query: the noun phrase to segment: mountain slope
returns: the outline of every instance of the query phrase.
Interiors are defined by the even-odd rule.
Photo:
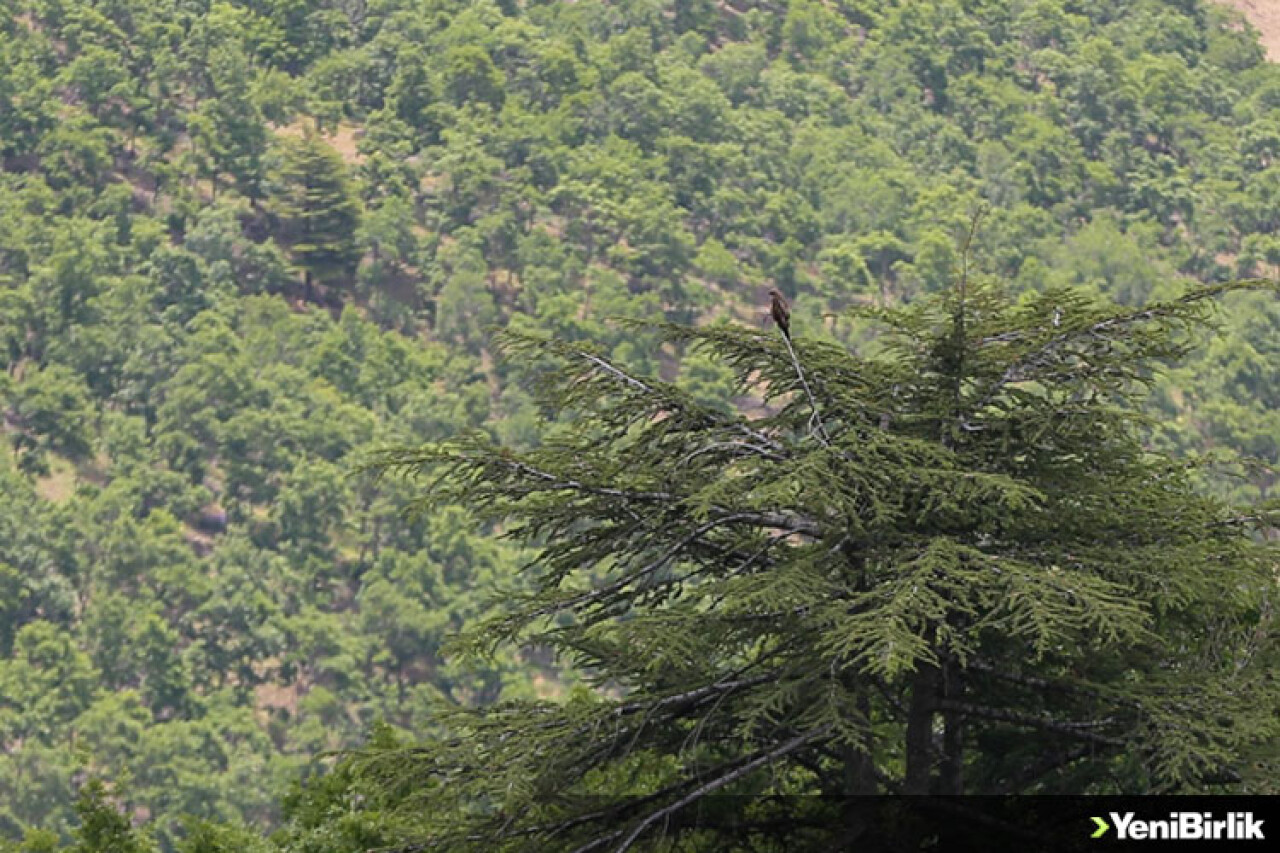
[[[1135,304],[1184,287],[1280,267],[1280,72],[1219,7],[1191,0],[890,2],[463,2],[459,0],[16,0],[0,7],[0,404],[8,448],[0,465],[0,833],[15,838],[33,826],[69,832],[76,784],[87,774],[117,780],[121,798],[173,850],[181,814],[275,825],[283,789],[320,751],[360,743],[376,719],[410,731],[430,725],[432,698],[469,702],[564,689],[564,678],[536,655],[508,655],[479,670],[441,654],[446,635],[492,607],[485,590],[514,576],[523,556],[457,511],[404,519],[411,487],[355,474],[374,449],[480,429],[515,444],[538,442],[537,411],[519,369],[490,352],[491,327],[509,325],[594,344],[641,368],[680,380],[701,399],[730,406],[730,382],[703,357],[658,347],[653,336],[610,317],[762,323],[769,286],[793,299],[796,333],[858,343],[864,331],[841,312],[855,303],[904,301],[951,286],[974,212],[987,210],[972,247],[971,270],[1024,290],[1067,284]],[[1280,312],[1257,296],[1226,315],[1231,334],[1160,387],[1161,443],[1243,449],[1277,461]],[[1248,496],[1270,493],[1274,478],[1260,471],[1237,487]]]

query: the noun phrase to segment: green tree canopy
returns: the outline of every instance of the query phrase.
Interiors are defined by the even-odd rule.
[[[753,419],[702,403],[678,387],[633,372],[581,345],[510,333],[505,348],[517,360],[543,359],[544,404],[572,419],[536,450],[518,453],[475,437],[392,454],[386,465],[434,478],[424,503],[461,501],[518,540],[540,546],[531,594],[509,596],[506,612],[464,638],[461,648],[477,651],[508,642],[552,649],[594,684],[561,702],[509,701],[484,710],[442,710],[443,735],[411,748],[378,748],[353,760],[378,806],[399,815],[405,840],[450,849],[621,849],[690,829],[683,813],[711,793],[768,794],[1208,791],[1255,784],[1246,756],[1277,734],[1277,688],[1266,663],[1275,650],[1265,605],[1276,593],[1277,550],[1254,535],[1276,516],[1234,508],[1197,490],[1191,464],[1149,451],[1137,405],[1160,362],[1184,354],[1223,285],[1136,310],[1061,288],[1013,301],[990,285],[965,285],[906,308],[863,312],[883,330],[866,354],[818,341],[729,327],[663,327],[668,339],[701,347],[735,371],[741,393],[762,393],[769,414]],[[752,833],[752,813],[739,804],[732,832]],[[729,839],[704,840],[713,849],[738,849]]]
[[[279,145],[279,162],[271,177],[272,195],[272,210],[279,222],[281,241],[290,248],[296,261],[304,272],[309,287],[313,280],[328,284],[344,284],[351,280],[360,256],[356,235],[360,217],[359,204],[348,182],[345,166],[340,156],[315,132],[309,131],[298,137],[285,137]]]

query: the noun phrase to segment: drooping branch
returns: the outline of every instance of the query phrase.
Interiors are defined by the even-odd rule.
[[[1064,752],[1051,752],[1024,769],[1018,775],[1001,786],[999,793],[1010,794],[1020,793],[1046,776],[1090,754],[1095,747],[1091,744],[1080,744]]]
[[[559,475],[539,468],[510,454],[495,457],[463,452],[436,453],[428,456],[416,451],[408,453],[387,454],[383,468],[401,467],[408,468],[434,462],[452,462],[476,466],[499,466],[543,484],[535,491],[573,491],[592,496],[653,504],[658,503],[669,505],[680,502],[684,497],[668,491],[636,491],[589,484],[573,478]],[[820,538],[823,531],[819,523],[795,513],[756,511],[742,511],[718,505],[712,505],[707,509],[720,515],[718,523],[744,522]]]
[[[667,550],[656,559],[639,569],[625,574],[613,582],[567,600],[548,605],[527,614],[531,617],[544,616],[570,608],[578,608],[621,591],[628,585],[645,577],[661,569],[688,547],[714,528],[740,519],[742,515],[729,515],[704,523]]]
[[[938,709],[945,711],[955,711],[965,715],[1037,728],[1096,744],[1117,747],[1126,744],[1123,739],[1096,734],[1088,729],[1108,724],[1110,721],[1067,722],[1055,720],[1046,716],[1037,716],[953,700],[945,699],[938,703]]]
[[[1047,679],[1013,672],[983,660],[974,659],[968,662],[967,668],[1004,681],[1021,685],[1036,690],[1051,691],[1075,694],[1105,701],[1121,706],[1136,709],[1142,708],[1137,702],[1110,695],[1085,685]]]
[[[664,697],[654,702],[642,702],[630,703],[619,707],[615,713],[620,714],[634,713],[642,710],[646,711],[673,706],[682,706],[695,707],[707,698],[760,685],[778,677],[778,673],[771,671],[752,678],[720,682],[680,693]]]
[[[755,770],[779,759],[830,733],[833,726],[829,724],[799,735],[771,750],[758,754],[741,766],[703,785],[674,803],[656,811],[640,822],[617,848],[613,853],[625,853],[649,827],[668,816],[675,813],[702,798],[746,776]]]

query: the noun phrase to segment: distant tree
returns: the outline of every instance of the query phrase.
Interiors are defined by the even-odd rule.
[[[184,823],[184,837],[177,847],[178,853],[266,853],[274,848],[257,833],[240,826],[188,818]]]
[[[215,194],[218,190],[220,176],[225,173],[231,176],[242,193],[255,203],[261,197],[262,159],[267,149],[268,131],[261,113],[252,99],[248,60],[239,52],[227,49],[214,52],[209,60],[218,96],[205,99],[189,120],[193,137],[204,150]]]
[[[114,138],[109,130],[81,111],[76,111],[60,121],[43,136],[37,150],[41,160],[42,169],[50,185],[83,198],[89,195],[89,190],[99,190],[106,182],[111,167]]]
[[[415,215],[411,201],[400,195],[393,195],[384,199],[365,216],[360,235],[361,242],[368,247],[374,264],[379,265],[385,263],[400,266],[411,260],[418,244],[414,233]]]
[[[302,269],[309,295],[315,280],[328,285],[350,282],[360,256],[356,236],[360,221],[360,206],[346,176],[346,168],[339,155],[312,130],[299,137],[287,138],[280,143],[278,165],[271,177],[272,192],[271,209],[279,224],[278,237],[292,252],[295,260]]]
[[[88,656],[77,648],[74,638],[64,627],[42,620],[28,622],[16,633],[10,658],[0,661],[0,687],[4,692],[7,704],[3,720],[3,736],[8,743],[31,739],[47,739],[54,733],[72,724],[73,720],[91,704],[99,677]]]
[[[70,62],[64,72],[67,83],[76,89],[82,101],[91,114],[100,119],[104,118],[112,99],[128,80],[128,72],[121,57],[114,51],[95,45],[89,45]]]
[[[79,793],[76,804],[76,812],[82,823],[75,833],[76,840],[68,853],[151,853],[155,848],[146,837],[135,831],[129,818],[112,799],[105,785],[97,778],[86,783]]]
[[[42,73],[37,63],[30,61],[9,65],[6,57],[0,52],[0,158],[23,156],[32,152],[41,138],[56,124],[53,93],[54,81]]]
[[[92,448],[92,420],[94,413],[92,402],[82,380],[77,374],[61,365],[52,365],[39,370],[33,370],[12,392],[4,417],[14,427],[10,439],[16,451],[25,453],[24,466],[37,470],[44,467],[44,451],[53,451],[77,460],[87,456]]]
[[[331,543],[331,532],[341,527],[346,508],[346,490],[342,470],[322,459],[311,462],[299,462],[292,471],[285,474],[284,482],[274,503],[273,515],[279,529],[279,542],[291,544],[301,553],[314,552],[325,555]]]
[[[274,242],[255,243],[244,235],[238,218],[247,215],[245,208],[221,203],[203,207],[187,231],[183,248],[201,257],[206,263],[210,289],[238,289],[245,293],[279,292],[289,281],[288,260]],[[209,302],[211,294],[204,297]]]
[[[481,46],[468,44],[449,48],[444,57],[446,89],[457,106],[473,102],[484,102],[496,108],[501,106],[504,96],[504,82],[502,72],[496,68],[487,52]]]
[[[433,477],[427,501],[463,502],[522,542],[539,545],[533,595],[508,597],[503,612],[461,643],[477,652],[505,642],[552,649],[607,690],[576,692],[563,702],[510,701],[485,710],[441,709],[442,736],[407,749],[376,749],[351,760],[371,807],[403,819],[404,843],[459,850],[662,849],[695,830],[710,849],[745,849],[780,816],[749,796],[698,806],[726,811],[699,830],[689,811],[711,794],[777,794],[1210,791],[1237,780],[1277,733],[1277,686],[1266,663],[1275,645],[1265,603],[1276,594],[1278,553],[1252,534],[1277,522],[1262,510],[1232,507],[1197,490],[1189,464],[1146,451],[1138,402],[1156,364],[1183,353],[1221,286],[1134,311],[1061,288],[1015,301],[974,283],[899,309],[868,312],[888,331],[877,356],[866,358],[797,334],[793,350],[776,332],[666,326],[670,340],[700,345],[736,371],[741,391],[763,391],[773,413],[757,420],[705,406],[677,387],[634,373],[581,345],[514,334],[504,340],[511,357],[549,360],[546,405],[576,418],[536,450],[518,453],[473,437],[389,456],[387,466]],[[844,828],[833,822],[804,843],[820,849]]]

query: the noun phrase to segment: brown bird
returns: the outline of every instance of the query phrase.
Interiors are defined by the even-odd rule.
[[[790,308],[784,296],[778,289],[774,288],[768,292],[772,298],[770,313],[775,323],[786,337],[790,339]]]

